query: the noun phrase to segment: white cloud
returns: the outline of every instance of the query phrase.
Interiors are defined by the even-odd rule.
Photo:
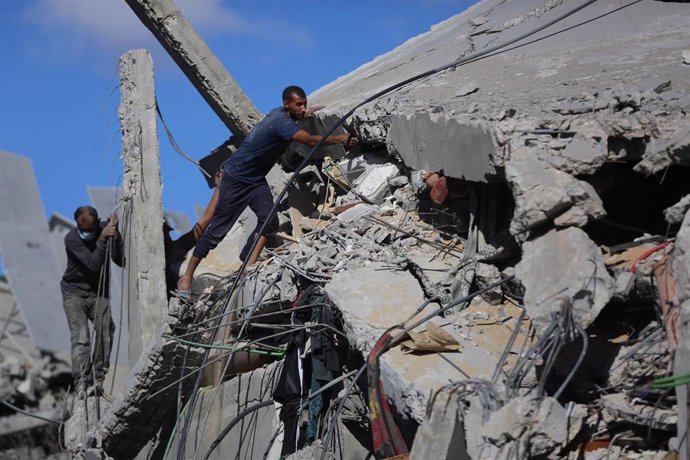
[[[59,50],[65,54],[80,55],[96,48],[105,51],[109,51],[151,46],[154,41],[153,37],[123,0],[34,0],[24,9],[24,19],[37,29],[42,36],[40,44],[33,44],[32,48],[42,47],[48,54]],[[250,35],[270,40],[280,40],[282,35],[281,30],[287,30],[287,26],[282,21],[267,21],[251,23],[224,5],[221,0],[177,0],[176,5],[204,39],[208,39],[220,35]],[[291,37],[293,41],[306,43],[310,41],[307,34],[303,33]]]

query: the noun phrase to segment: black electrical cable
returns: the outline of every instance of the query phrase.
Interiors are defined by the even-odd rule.
[[[588,335],[584,328],[579,324],[575,322],[575,326],[582,338],[583,343],[581,352],[578,359],[566,378],[563,382],[560,387],[556,392],[553,397],[557,400],[570,382],[581,365],[587,353],[589,344],[588,339]]]
[[[326,455],[328,448],[328,444],[333,435],[333,432],[337,423],[338,418],[344,407],[345,403],[356,383],[367,367],[366,361],[359,369],[346,389],[336,410],[331,419],[327,433],[322,444],[322,452],[319,460],[325,460]]]
[[[61,421],[56,420],[47,418],[36,414],[33,414],[20,408],[15,406],[7,401],[0,401],[0,404],[4,405],[10,409],[27,416],[44,421],[60,425]]]
[[[268,401],[263,401],[247,408],[230,421],[217,438],[213,441],[204,457],[204,460],[208,460],[212,453],[237,423],[241,421],[244,417],[253,412],[264,407],[275,404],[273,400],[266,400]]]

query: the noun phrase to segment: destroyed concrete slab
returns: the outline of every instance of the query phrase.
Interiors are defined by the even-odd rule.
[[[608,155],[608,150],[606,145],[600,142],[577,135],[562,149],[537,150],[538,157],[547,162],[558,170],[569,173],[573,175],[590,175],[596,173],[602,165],[606,162]],[[605,137],[602,131],[600,139]]]
[[[338,221],[344,224],[349,224],[359,219],[363,218],[376,212],[376,208],[372,206],[362,203],[361,203],[349,208],[338,215]]]
[[[47,229],[38,229],[4,222],[0,222],[0,247],[2,251],[5,273],[10,283],[15,300],[35,346],[46,351],[55,352],[70,351],[70,336],[62,304],[62,298],[59,284],[62,274],[58,269],[54,254],[53,242]]]
[[[31,160],[27,157],[0,150],[0,192],[3,198],[0,202],[0,222],[13,222],[28,227],[47,230],[45,212],[33,170]]]
[[[352,346],[366,353],[385,330],[407,319],[424,301],[423,293],[417,281],[409,272],[395,272],[385,269],[380,263],[366,267],[349,270],[334,274],[332,279],[325,287],[326,293],[343,314],[344,329]],[[381,373],[384,389],[389,399],[394,402],[400,413],[421,423],[425,418],[426,403],[429,393],[444,385],[469,375],[478,377],[489,378],[493,372],[500,352],[494,356],[487,350],[457,336],[453,327],[446,321],[436,318],[435,322],[442,325],[443,329],[463,341],[460,351],[456,353],[408,354],[396,346],[381,357]],[[429,304],[415,319],[439,308],[436,304]],[[422,324],[415,331],[425,330]]]
[[[470,460],[464,437],[463,423],[460,416],[461,412],[457,399],[453,398],[448,392],[440,392],[434,400],[433,406],[430,410],[430,417],[422,423],[417,431],[410,455],[410,459],[464,460]]]
[[[372,266],[336,273],[325,287],[326,293],[343,314],[346,332],[351,339],[351,345],[363,351],[369,350],[385,330],[408,319],[424,301],[423,292],[412,275],[406,272],[393,272],[378,264]],[[428,313],[438,308],[429,304],[423,312]]]
[[[442,113],[419,112],[409,115],[393,115],[389,135],[391,147],[400,155],[407,166],[419,170],[439,171],[443,170],[446,175],[471,181],[484,182],[497,178],[496,164],[499,151],[492,129],[488,124],[461,117],[450,117]]]
[[[516,208],[509,229],[514,236],[557,218],[556,224],[560,226],[583,226],[589,221],[603,217],[606,213],[601,200],[591,185],[555,168],[540,160],[538,152],[529,148],[522,148],[514,151],[505,168],[507,178],[514,195]]]
[[[575,320],[584,327],[590,324],[612,297],[615,287],[615,281],[607,272],[601,251],[580,228],[571,227],[561,230],[552,230],[545,234],[523,244],[523,257],[516,267],[516,275],[525,287],[524,303],[530,318],[540,330],[550,322],[552,313],[562,313],[563,308],[571,307]]]
[[[3,198],[0,202],[0,253],[3,259],[3,267],[10,284],[15,300],[35,346],[41,349],[52,352],[64,352],[70,349],[69,331],[62,306],[62,297],[59,285],[64,269],[60,261],[63,257],[56,257],[56,251],[61,250],[64,255],[64,244],[59,249],[46,223],[43,205],[29,158],[0,150],[0,193]]]

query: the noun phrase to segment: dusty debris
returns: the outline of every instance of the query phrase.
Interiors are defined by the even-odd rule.
[[[599,23],[572,28],[567,54],[557,38],[495,57],[475,61],[461,72],[451,66],[360,108],[345,124],[363,142],[350,159],[336,146],[303,170],[279,206],[282,236],[244,276],[236,275],[238,249],[255,225],[249,212],[206,264],[189,303],[142,301],[133,312],[161,319],[160,324],[148,324],[131,375],[110,406],[92,407],[99,398],[86,398],[83,413],[74,410],[68,431],[69,448],[125,458],[171,452],[183,458],[227,458],[236,455],[301,458],[358,458],[388,452],[382,445],[411,446],[411,458],[599,458],[625,451],[629,458],[653,458],[677,448],[686,459],[687,396],[685,384],[690,368],[690,345],[683,333],[690,322],[690,216],[687,211],[688,186],[676,180],[666,189],[661,176],[647,215],[622,212],[636,206],[618,176],[685,170],[690,162],[687,83],[672,56],[687,39],[688,10],[672,2],[628,4],[630,18],[654,16],[656,21],[638,21],[633,29],[605,3],[597,3],[579,13]],[[398,80],[478,52],[570,10],[569,2],[546,1],[531,6],[486,0],[309,96],[329,106],[309,122],[326,131],[354,102]],[[44,388],[10,363],[0,376],[29,402],[40,401]],[[132,286],[141,301],[147,292],[164,295],[151,285]],[[278,171],[268,180],[278,193],[287,175]],[[672,225],[664,237],[658,225],[664,217]],[[250,126],[250,112],[234,129]],[[372,349],[386,351],[372,361]],[[145,224],[132,230],[142,236]]]

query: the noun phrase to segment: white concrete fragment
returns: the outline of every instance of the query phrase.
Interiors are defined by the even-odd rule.
[[[688,65],[690,65],[690,50],[684,50],[681,54],[683,60],[683,64]]]
[[[388,180],[400,174],[398,167],[390,163],[388,163],[377,167],[361,176],[354,182],[353,187],[355,191],[368,200],[379,205],[390,191]]]
[[[338,219],[341,223],[348,224],[353,222],[359,219],[372,214],[376,211],[375,207],[362,203],[360,203],[350,208],[338,215]]]

